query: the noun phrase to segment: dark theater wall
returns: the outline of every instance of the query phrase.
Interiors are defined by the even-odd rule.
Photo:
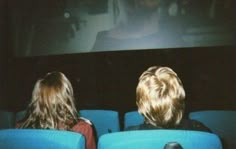
[[[169,66],[175,70],[183,82],[187,96],[187,112],[196,110],[219,109],[236,110],[236,65],[236,47],[214,47],[204,48],[200,48],[170,49],[156,50],[146,50],[98,53],[79,54],[67,55],[20,58],[9,57],[7,81],[7,98],[6,100],[9,110],[16,111],[25,109],[30,100],[31,94],[34,84],[39,77],[43,76],[46,72],[53,71],[61,71],[65,73],[71,81],[74,88],[78,109],[111,109],[120,111],[121,113],[136,109],[135,100],[135,90],[139,75],[150,66],[155,65]]]
[[[6,107],[5,103],[5,99],[6,83],[5,76],[6,78],[6,73],[7,55],[7,37],[8,39],[7,32],[7,14],[6,7],[7,9],[6,0],[1,0],[0,3],[0,108]]]

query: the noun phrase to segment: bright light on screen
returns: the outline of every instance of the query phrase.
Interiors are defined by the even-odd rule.
[[[150,49],[176,48],[187,47],[199,47],[229,45],[235,45],[235,13],[236,8],[234,0],[49,0],[42,0],[38,1],[26,0],[9,0],[10,32],[14,56],[20,57],[46,55],[55,55],[77,53],[86,53],[91,52],[106,51]]]

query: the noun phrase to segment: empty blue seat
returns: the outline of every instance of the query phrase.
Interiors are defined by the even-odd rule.
[[[140,124],[144,123],[144,117],[137,112],[139,111],[129,111],[131,112],[126,112],[124,116],[124,129],[128,128],[130,126],[140,125]]]
[[[0,129],[14,128],[15,120],[15,113],[13,112],[4,111],[0,111]]]
[[[84,136],[78,133],[68,131],[56,130],[49,130],[29,129],[7,129],[3,130],[0,130],[0,148],[7,149],[85,149],[85,141]]]
[[[117,111],[107,110],[80,110],[79,112],[81,117],[87,118],[88,119],[94,124],[97,134],[98,139],[101,135],[102,135],[107,133],[120,131],[119,115]]]
[[[216,110],[207,110],[205,111],[200,111],[190,112],[189,114],[189,118],[192,119],[197,120],[201,122],[211,129],[213,132],[217,134],[222,138],[224,147],[227,148],[231,149],[236,148],[236,111],[232,111]]]
[[[222,149],[222,145],[218,136],[212,133],[198,131],[176,130],[138,130],[134,131],[127,131],[114,133],[110,134],[106,134],[100,137],[98,144],[98,149],[163,149],[166,144],[171,142],[175,142],[180,144],[183,148],[184,149]]]

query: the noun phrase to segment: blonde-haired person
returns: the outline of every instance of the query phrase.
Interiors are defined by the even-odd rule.
[[[21,128],[44,129],[52,129],[65,130],[72,131],[80,133],[84,135],[86,140],[86,149],[96,149],[96,144],[95,133],[94,128],[90,121],[79,117],[74,102],[74,98],[73,89],[71,84],[67,77],[61,72],[53,72],[46,74],[46,76],[36,82],[32,95],[32,99],[27,109],[27,112],[25,118],[17,123],[16,128]]]
[[[171,68],[167,67],[152,66],[142,73],[139,79],[139,82],[136,89],[136,103],[138,107],[138,112],[145,117],[145,121],[142,125],[128,127],[127,130],[134,130],[157,129],[176,129],[193,130],[197,130],[202,131],[211,132],[209,128],[208,128],[198,121],[185,119],[183,118],[185,106],[185,91],[182,82],[178,76]]]

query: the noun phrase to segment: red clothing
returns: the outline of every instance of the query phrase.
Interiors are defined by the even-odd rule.
[[[83,135],[84,135],[86,143],[86,149],[96,149],[96,138],[95,140],[96,134],[95,134],[92,124],[87,120],[82,119],[78,120],[77,124],[76,124],[72,127],[71,131],[81,133]],[[16,124],[16,128],[19,128],[20,126],[23,122],[21,121]]]
[[[96,136],[93,129],[92,124],[90,124],[87,122],[83,120],[79,120],[77,124],[72,127],[72,131],[80,133],[84,135],[86,142],[86,149],[96,149],[96,145],[95,136]]]

